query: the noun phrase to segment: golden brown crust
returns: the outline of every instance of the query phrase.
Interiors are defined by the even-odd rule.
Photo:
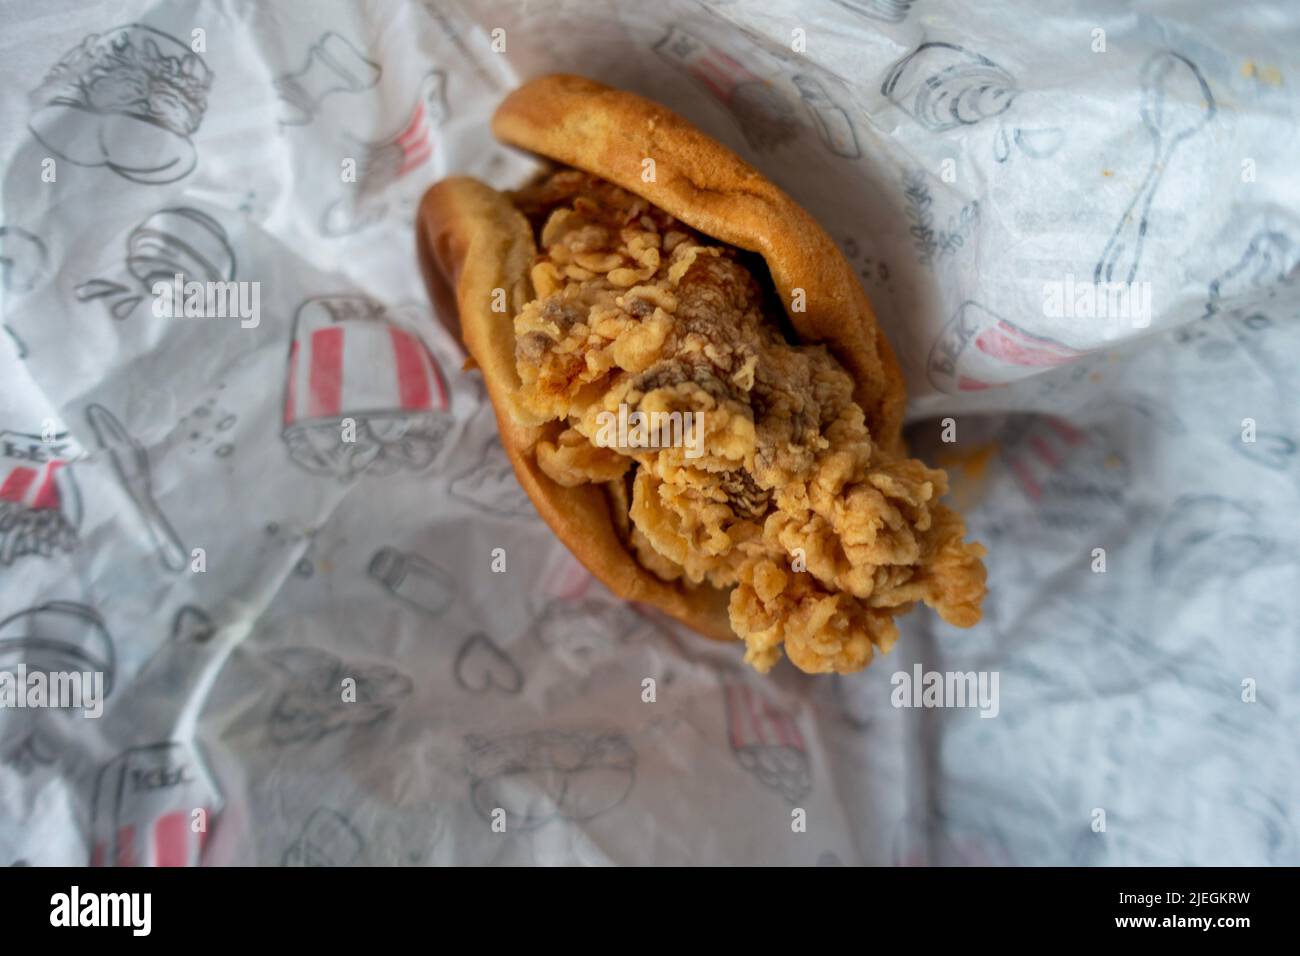
[[[495,114],[491,128],[499,140],[604,178],[643,198],[711,238],[762,255],[792,323],[804,342],[825,342],[855,379],[855,399],[863,409],[874,441],[886,455],[902,455],[901,427],[906,398],[904,381],[892,349],[878,327],[871,304],[853,272],[831,238],[798,204],[741,158],[668,109],[645,98],[572,75],[550,75],[528,82],[507,96]],[[795,288],[804,289],[806,311],[791,312]],[[654,181],[642,181],[645,159],[654,159]]]
[[[498,138],[566,166],[583,170],[634,193],[708,237],[762,256],[795,331],[803,343],[824,342],[853,377],[854,399],[864,411],[873,443],[885,461],[904,455],[901,429],[906,390],[895,356],[877,324],[869,300],[835,243],[793,200],[744,161],[670,111],[650,101],[579,77],[557,75],[534,80],[508,96],[492,124]],[[470,178],[453,178],[433,186],[422,200],[418,238],[424,275],[436,300],[454,296],[465,346],[484,374],[505,449],[518,478],[545,521],[591,572],[621,598],[655,606],[711,638],[730,640],[736,637],[728,616],[728,590],[666,582],[638,560],[636,532],[629,524],[625,489],[612,482],[560,486],[538,467],[536,448],[542,438],[554,440],[562,424],[526,428],[514,414],[521,385],[516,363],[514,318],[535,295],[529,273],[537,252],[532,226],[508,197]],[[505,311],[492,311],[494,289],[506,291]],[[645,159],[654,159],[654,181],[642,181]],[[804,310],[792,311],[796,289],[803,290]]]
[[[547,524],[593,574],[622,599],[653,605],[707,636],[721,640],[735,640],[727,615],[727,593],[711,587],[690,588],[662,581],[639,564],[617,531],[605,490],[597,485],[561,486],[542,473],[535,460],[534,446],[545,430],[518,425],[512,418],[513,392],[520,386],[514,356],[513,315],[534,295],[528,276],[536,249],[530,226],[504,195],[471,178],[457,177],[438,182],[423,196],[420,212],[420,246],[430,284],[445,281],[455,293],[464,344],[482,370],[499,426],[502,443],[519,480]],[[506,312],[491,311],[495,289],[506,290]]]

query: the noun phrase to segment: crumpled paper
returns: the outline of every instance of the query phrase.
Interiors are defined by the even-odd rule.
[[[0,63],[0,306],[0,664],[10,669],[55,648],[55,664],[106,673],[106,713],[0,710],[0,864],[793,863],[1296,864],[1300,605],[1296,407],[1300,173],[1293,164],[1299,20],[1285,3],[1109,14],[1082,2],[1049,12],[1026,0],[967,8],[947,0],[554,4],[551,3],[46,4],[7,12]],[[823,222],[858,271],[908,375],[916,452],[951,471],[954,498],[991,552],[985,622],[961,633],[920,612],[905,619],[898,647],[861,676],[811,679],[784,665],[766,680],[744,669],[738,652],[614,600],[556,543],[512,478],[483,389],[427,300],[413,253],[412,213],[424,187],[451,172],[514,186],[534,165],[491,141],[489,114],[518,80],[555,69],[581,73],[661,99],[755,163]],[[914,668],[999,674],[999,711],[894,708],[891,676]],[[152,285],[175,276],[259,284],[260,320],[158,317]],[[1096,281],[1137,282],[1151,307],[1099,321],[1073,293]]]

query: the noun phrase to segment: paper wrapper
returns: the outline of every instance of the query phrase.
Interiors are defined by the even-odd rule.
[[[1300,174],[1294,164],[1300,19],[1290,5],[1187,3],[1156,16],[998,1],[972,13],[950,0],[840,0],[823,3],[430,3],[118,4],[115,13],[68,4],[5,12],[0,122],[0,648],[5,666],[110,670],[106,713],[0,710],[0,864],[757,863],[1296,864],[1299,793],[1294,747],[1300,672],[1299,418]],[[524,181],[534,164],[491,141],[489,115],[519,79],[560,69],[662,100],[753,162],[819,218],[857,269],[909,378],[915,450],[951,472],[954,499],[990,552],[985,622],[960,633],[921,613],[905,618],[898,647],[861,676],[811,679],[784,666],[763,680],[741,666],[739,646],[716,645],[610,599],[539,522],[503,457],[483,389],[428,301],[414,256],[413,210],[424,187],[447,174],[474,174],[503,189]],[[914,669],[999,675],[998,711],[894,707],[897,683]],[[257,282],[259,320],[159,317],[154,283]],[[1124,315],[1089,316],[1096,282],[1137,283]]]

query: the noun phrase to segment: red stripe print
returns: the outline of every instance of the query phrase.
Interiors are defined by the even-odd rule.
[[[1085,439],[1085,435],[1073,426],[1064,420],[1053,418],[1048,418],[1047,421],[1051,428],[1065,441],[1067,445],[1074,446],[1082,443]]]
[[[446,385],[440,368],[436,361],[428,350],[422,347],[420,351],[423,360],[426,364],[430,378],[437,393],[437,410],[446,411],[449,407],[449,403]]]
[[[730,83],[729,78],[714,66],[708,63],[700,63],[693,67],[691,71],[694,75],[712,89],[717,96],[724,102],[729,99],[730,91]]]
[[[798,724],[792,715],[786,713],[787,724],[790,734],[792,746],[801,751],[806,750],[804,739],[799,729]]]
[[[154,824],[154,864],[161,867],[183,867],[189,864],[188,818],[184,811],[175,811],[159,818]]]
[[[139,865],[135,842],[136,832],[134,826],[123,826],[118,830],[115,860],[113,865],[117,867],[134,867]]]
[[[431,394],[424,364],[421,358],[423,347],[409,332],[396,328],[389,328],[390,336],[393,345],[400,399],[400,407],[404,410],[423,410],[431,407]]]
[[[755,693],[746,686],[745,697],[749,719],[754,732],[753,736],[754,742],[762,744],[771,744],[770,734],[765,729],[761,702]]]
[[[421,165],[429,159],[433,152],[433,147],[426,139],[413,151],[407,151],[402,164],[399,168],[397,175],[402,176]]]
[[[1042,496],[1042,489],[1030,472],[1023,460],[1017,458],[1009,460],[1009,466],[1022,488],[1031,498],[1037,500]]]
[[[311,359],[309,375],[309,418],[330,417],[338,414],[341,407],[343,348],[344,329],[336,327],[315,330],[311,337]]]
[[[1059,468],[1062,463],[1061,457],[1041,435],[1035,435],[1029,439],[1030,447],[1044,463],[1053,469]]]
[[[975,342],[980,351],[1013,364],[1028,367],[1051,367],[1067,363],[1082,354],[1055,342],[1030,335],[1004,322],[993,328],[982,332]]]
[[[724,69],[730,73],[735,81],[748,81],[754,80],[758,78],[741,64],[729,55],[719,50],[712,50],[713,54],[721,64]]]
[[[410,141],[423,138],[425,133],[424,123],[425,113],[422,103],[417,103],[406,128],[396,137],[397,141],[405,147]]]
[[[57,509],[60,503],[58,491],[55,479],[55,474],[65,463],[61,461],[52,461],[45,466],[45,476],[40,488],[32,502],[32,509]]]
[[[727,703],[731,744],[734,750],[739,750],[744,744],[742,721],[743,721],[743,703],[740,698],[741,690],[739,686],[728,684],[725,688],[724,693]]]
[[[795,747],[796,736],[790,716],[784,711],[769,704],[765,704],[765,709],[772,724],[775,729],[777,738],[782,745],[790,747]]]
[[[20,466],[13,469],[0,487],[0,500],[20,502],[24,499],[28,489],[38,475],[35,469]]]

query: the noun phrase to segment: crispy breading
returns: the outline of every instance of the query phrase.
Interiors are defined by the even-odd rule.
[[[515,360],[520,383],[514,409],[525,425],[563,424],[557,440],[539,443],[536,462],[545,474],[561,485],[610,482],[632,467],[630,545],[646,568],[662,578],[731,589],[730,622],[747,644],[747,660],[764,672],[784,653],[804,671],[843,673],[860,669],[898,637],[893,617],[922,601],[952,624],[967,625],[978,619],[985,581],[981,545],[965,541],[962,517],[937,501],[946,490],[946,476],[916,460],[891,456],[873,442],[850,375],[825,347],[788,341],[769,296],[740,252],[699,233],[635,195],[587,173],[564,168],[512,197],[536,230],[538,253],[530,274],[536,296],[515,315]],[[622,405],[640,412],[689,413],[703,420],[703,448],[610,446],[600,431],[601,417]]]

